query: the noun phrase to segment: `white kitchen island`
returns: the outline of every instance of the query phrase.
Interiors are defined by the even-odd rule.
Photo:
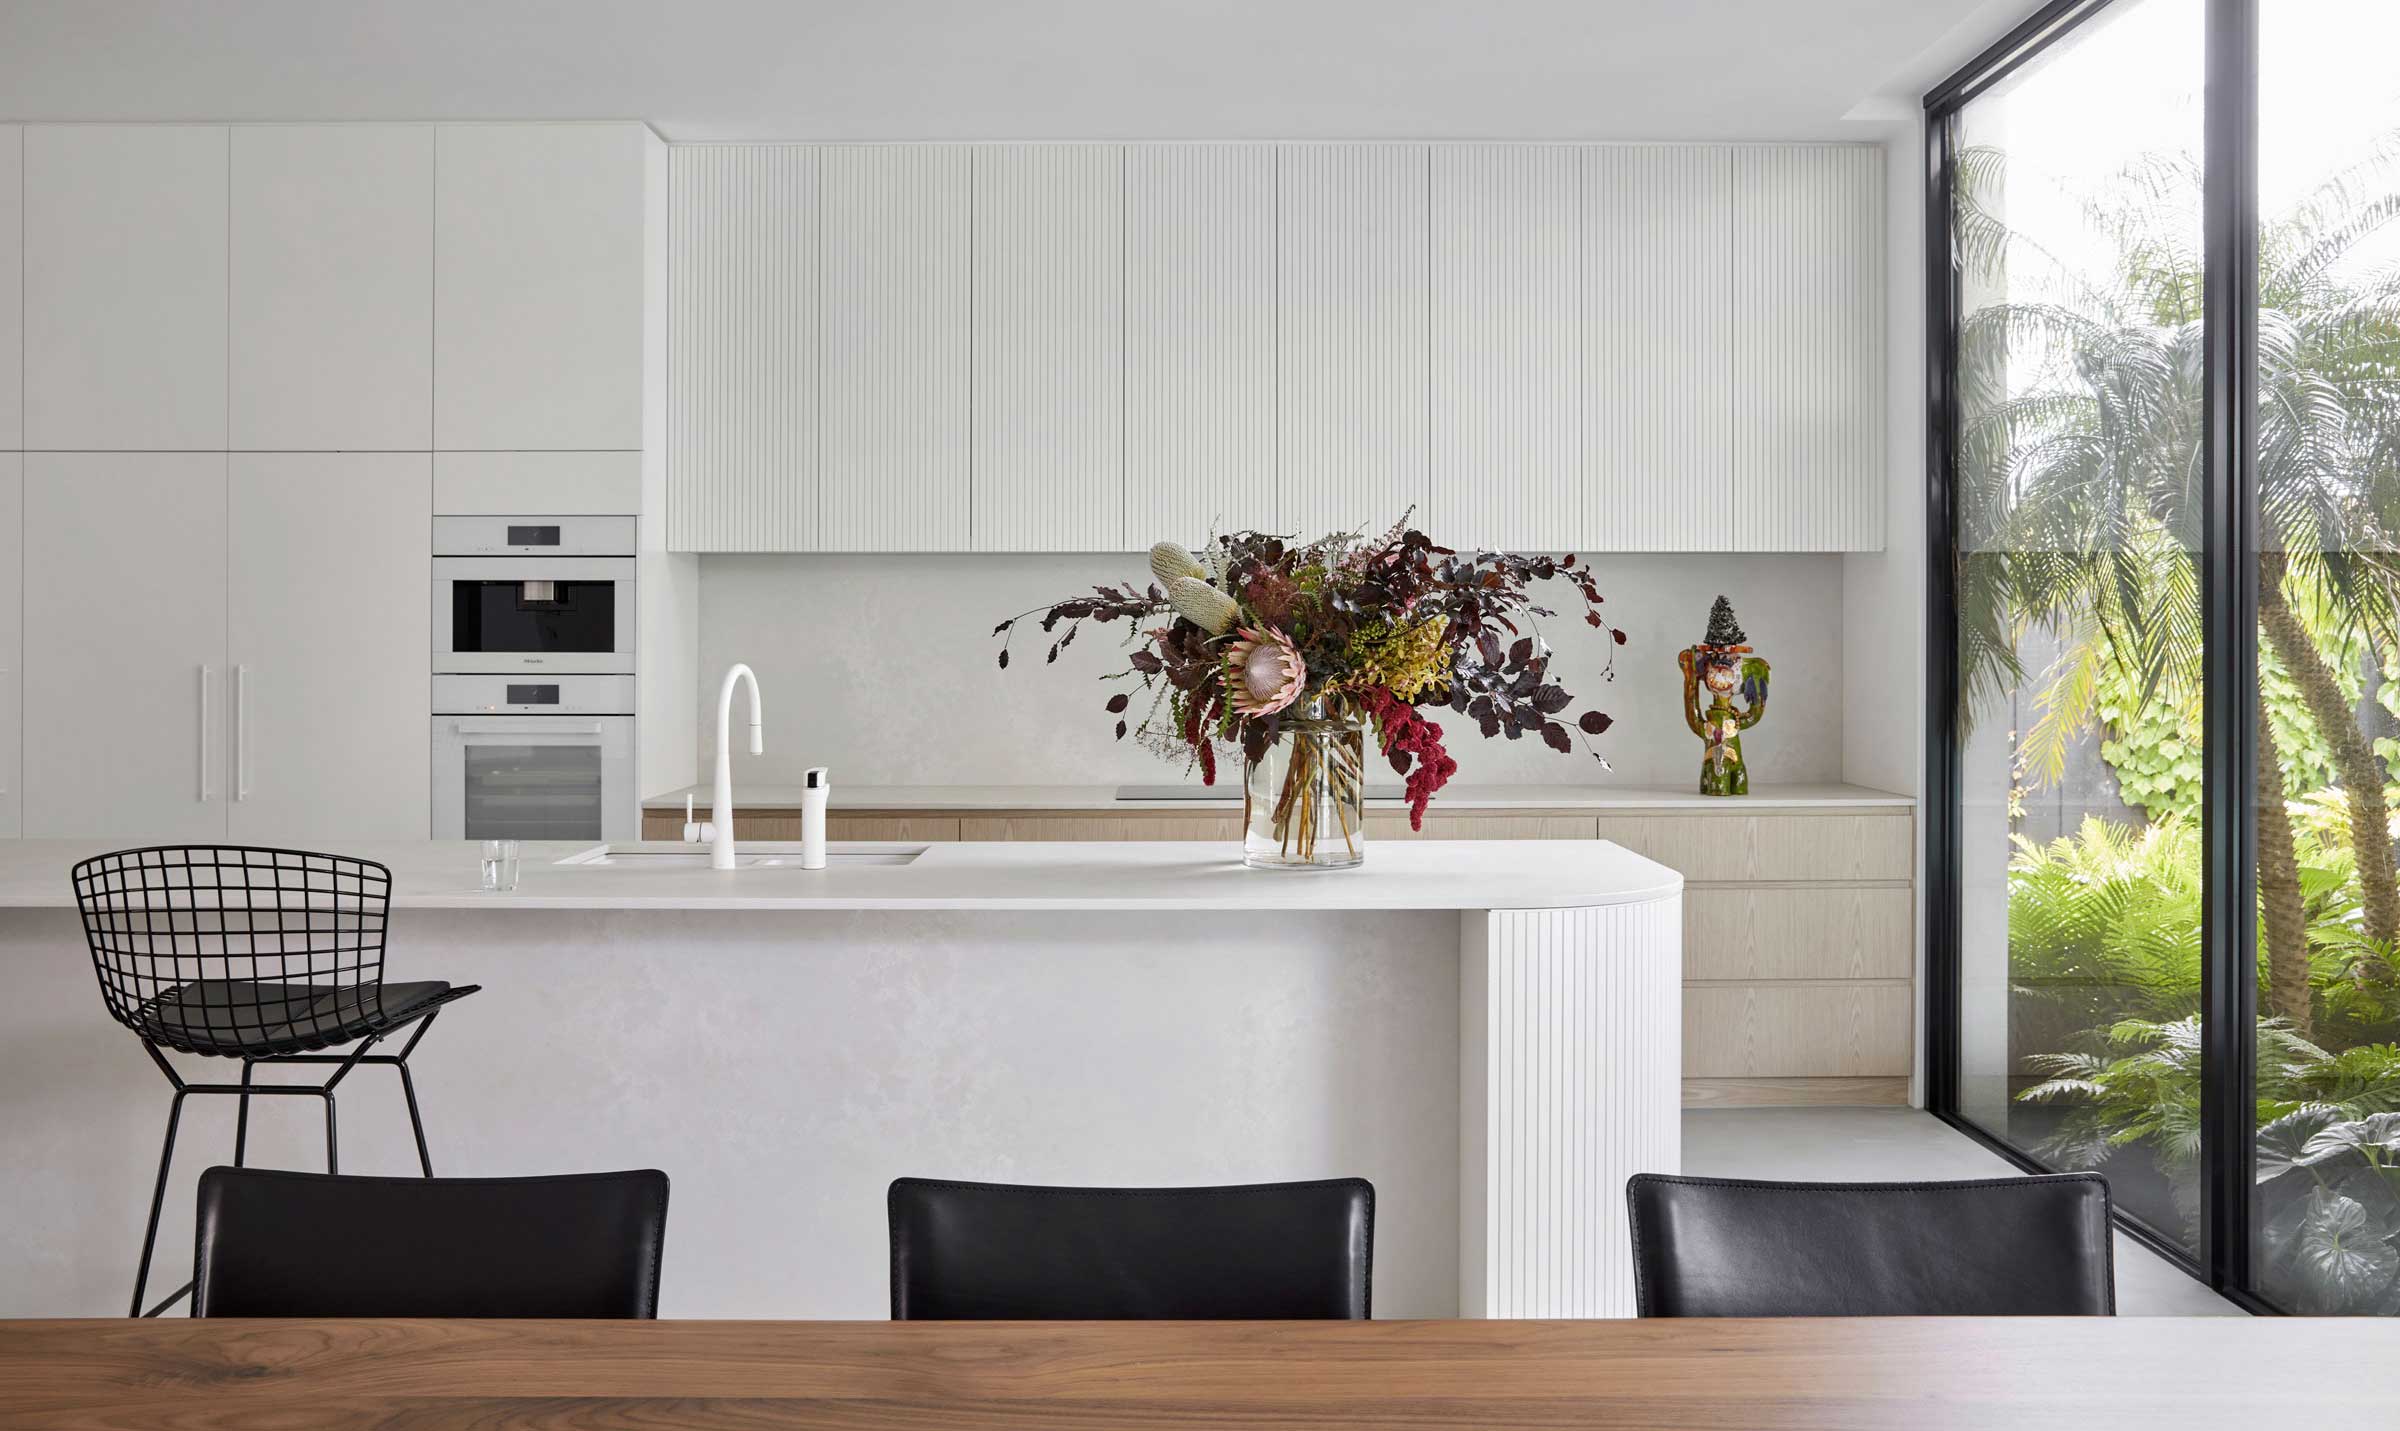
[[[718,872],[647,845],[590,863],[588,846],[528,845],[517,890],[478,891],[471,843],[358,844],[394,870],[387,976],[484,986],[448,1009],[412,1060],[437,1171],[447,1176],[659,1166],[672,1176],[662,1315],[879,1318],[888,1310],[884,1187],[901,1175],[1070,1184],[1206,1184],[1359,1175],[1378,1187],[1374,1308],[1382,1317],[1631,1315],[1624,1181],[1679,1166],[1681,876],[1603,841],[1386,842],[1358,870],[1307,873],[1245,871],[1227,844],[936,844],[838,847],[835,867],[810,873],[787,864]],[[169,1090],[102,1003],[73,908],[67,870],[102,842],[24,841],[0,845],[0,1316],[114,1315],[123,1308],[135,1261]],[[398,1089],[387,1071],[361,1068],[341,1088],[342,1171],[410,1175],[416,1167]],[[192,1181],[201,1167],[230,1160],[233,1099],[194,1099],[185,1114],[153,1295],[173,1289],[189,1253]],[[261,1099],[252,1116],[252,1163],[323,1167],[322,1125],[313,1099]],[[188,1076],[224,1078],[230,1063],[176,1057]],[[903,864],[846,863],[840,852],[915,853]]]

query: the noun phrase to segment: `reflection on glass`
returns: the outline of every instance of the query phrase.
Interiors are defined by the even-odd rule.
[[[2262,7],[2258,426],[2260,698],[2253,715],[2261,763],[2255,826],[2261,969],[2254,1257],[2258,1290],[2282,1307],[2301,1312],[2400,1314],[2400,882],[2394,876],[2392,763],[2400,754],[2400,627],[2393,609],[2400,568],[2400,228],[2400,9],[2386,0],[2280,0]]]
[[[2103,1170],[2121,1207],[2167,1237],[2198,1244],[2201,662],[2200,615],[2203,7],[2199,0],[2121,0],[1961,113],[1955,229],[1963,295],[1958,369],[1962,842],[1962,1113],[2054,1167]]]
[[[597,746],[483,745],[472,745],[465,751],[465,838],[472,840],[596,840],[602,837],[603,753]]]

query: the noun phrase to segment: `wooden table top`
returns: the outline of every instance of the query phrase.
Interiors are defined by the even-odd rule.
[[[293,1321],[0,1321],[0,1426],[11,1428],[479,1428],[941,1428],[1369,1427],[1903,1428],[2143,1428],[2319,1431],[2400,1424],[2400,1324],[2367,1320],[2118,1318],[2114,1320],[1446,1321],[1347,1323],[1017,1323]]]

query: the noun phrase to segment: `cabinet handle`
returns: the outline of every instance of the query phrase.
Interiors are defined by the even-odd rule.
[[[210,766],[213,753],[213,735],[211,715],[213,678],[213,669],[204,663],[199,668],[199,801],[206,802],[214,796],[210,781]]]
[[[238,664],[235,669],[234,742],[234,796],[237,801],[246,802],[250,792],[247,723],[247,696],[248,666]]]

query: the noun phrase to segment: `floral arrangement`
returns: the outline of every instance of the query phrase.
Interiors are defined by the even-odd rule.
[[[1559,579],[1581,597],[1583,621],[1621,646],[1626,635],[1603,620],[1595,577],[1577,558],[1478,551],[1468,555],[1438,545],[1404,520],[1376,538],[1345,532],[1307,543],[1249,531],[1214,537],[1197,554],[1169,541],[1150,549],[1150,584],[1105,586],[998,623],[999,665],[1006,669],[1018,623],[1038,614],[1053,663],[1086,622],[1128,622],[1129,666],[1103,679],[1132,686],[1106,698],[1117,738],[1134,737],[1215,783],[1221,743],[1258,763],[1287,731],[1309,723],[1360,722],[1371,724],[1379,749],[1405,781],[1412,826],[1420,829],[1426,805],[1458,769],[1425,709],[1446,707],[1474,721],[1484,738],[1536,736],[1558,752],[1573,753],[1578,742],[1606,768],[1591,739],[1610,728],[1610,716],[1588,709],[1569,726],[1561,720],[1574,699],[1549,673],[1551,651],[1538,623],[1557,614],[1534,600],[1533,583]],[[1148,703],[1138,719],[1129,713],[1137,697]],[[1359,772],[1336,770],[1334,777],[1355,782]]]

